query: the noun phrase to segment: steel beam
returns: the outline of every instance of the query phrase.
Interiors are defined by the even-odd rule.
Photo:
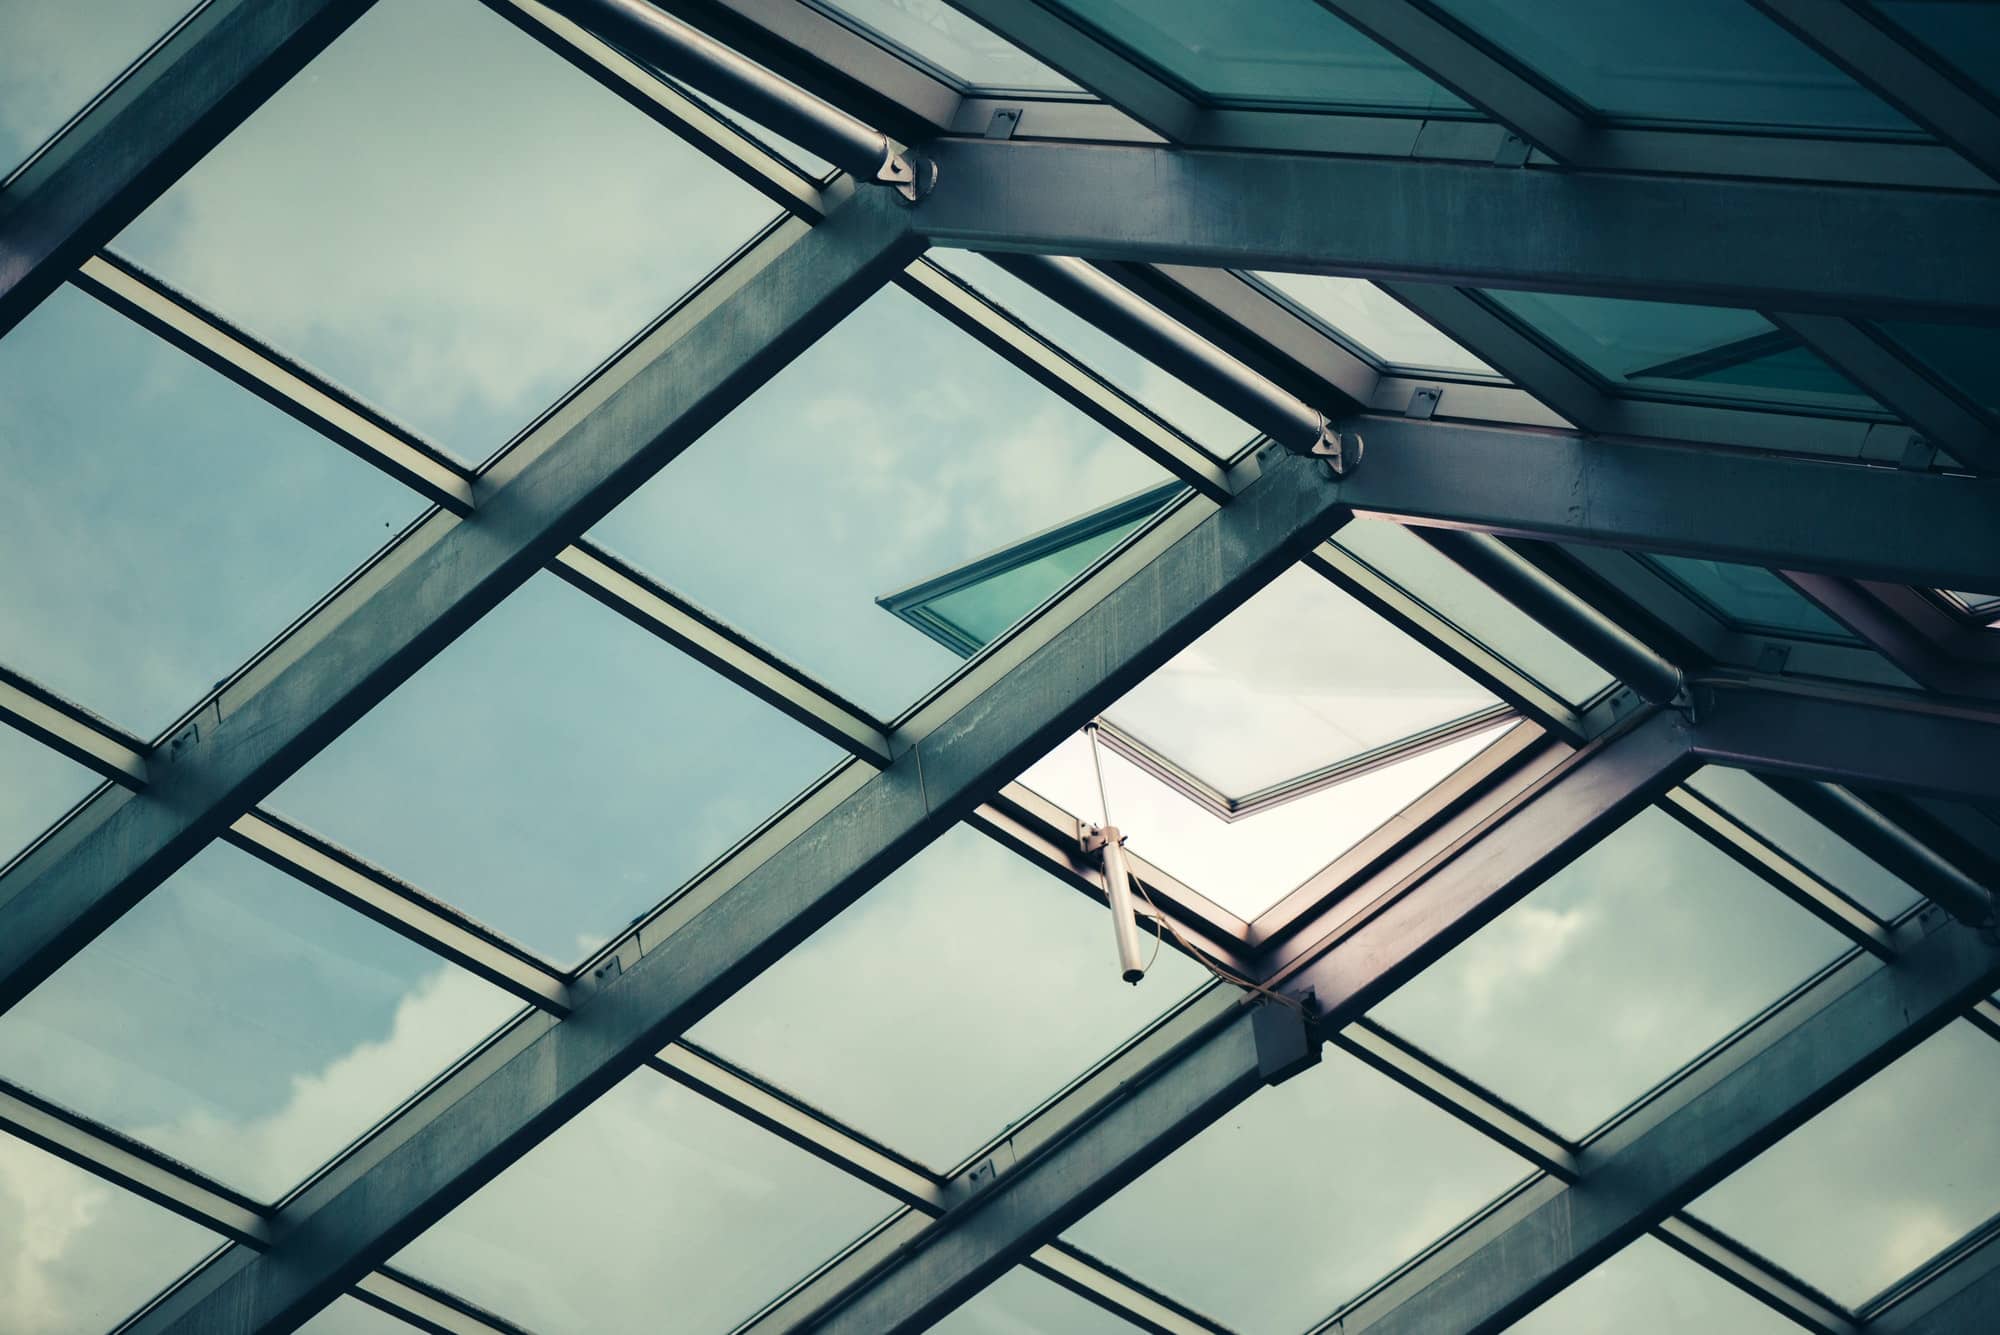
[[[907,212],[884,192],[864,192],[814,227],[791,221],[778,227],[546,419],[479,480],[470,518],[435,511],[198,713],[192,722],[151,760],[152,781],[141,795],[102,794],[0,878],[0,1010],[13,1003],[529,577],[913,257]]]
[[[1874,1317],[1868,1328],[1884,1335],[1958,1335],[1987,1328],[2000,1301],[2000,1233],[1992,1233],[1923,1284]]]
[[[1983,98],[1939,68],[1890,19],[1857,0],[1751,0],[1756,7],[1963,156],[1995,181],[2000,181],[2000,114]]]
[[[389,1256],[975,807],[981,800],[1216,622],[1328,535],[1344,517],[1329,481],[1315,463],[1274,451],[1257,481],[1202,521],[900,753],[897,759],[731,885],[653,932],[643,930],[593,974],[598,987],[577,1000],[569,1020],[523,1026],[517,1043],[496,1053],[485,1074],[422,1118],[396,1122],[299,1198],[284,1220],[283,1240],[262,1258],[213,1266],[138,1329],[214,1335],[291,1330]]]
[[[89,107],[0,190],[0,336],[10,330],[86,258],[111,238],[367,9],[371,0],[216,0],[197,10],[142,62]]]
[[[2000,568],[2000,482],[1773,455],[1605,440],[1594,437],[1401,418],[1362,417],[1339,423],[1365,440],[1364,460],[1340,484],[1343,498],[1356,512],[1506,535],[1677,553],[1769,567],[1807,569],[1940,587],[1966,587]]]
[[[1783,183],[1584,175],[1380,158],[1235,153],[1150,147],[968,139],[935,142],[928,150],[951,185],[915,209],[916,226],[936,244],[1178,264],[1315,272],[1813,312],[2000,320],[2000,262],[1989,239],[2000,232],[2000,197],[1866,188],[1831,190]]]
[[[1448,1330],[1470,1335],[1502,1329],[1708,1189],[1942,1027],[2000,981],[2000,945],[1933,912],[1928,932],[1891,965],[1859,958],[1781,1010],[1585,1149],[1583,1176],[1570,1188],[1528,1190],[1342,1315],[1341,1330],[1381,1335]]]

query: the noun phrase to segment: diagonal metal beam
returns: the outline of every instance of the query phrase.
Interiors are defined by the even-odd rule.
[[[1724,451],[1401,418],[1364,417],[1340,424],[1364,437],[1363,462],[1340,482],[1343,497],[1357,512],[1516,536],[1679,553],[1777,568],[1800,568],[1938,587],[1964,587],[2000,566],[2000,483],[1777,455]]]
[[[1503,1328],[1706,1190],[1942,1027],[2000,980],[2000,944],[1931,910],[1923,926],[1928,932],[1891,965],[1858,956],[1611,1131],[1584,1151],[1584,1176],[1567,1188],[1549,1181],[1521,1193],[1441,1250],[1342,1314],[1341,1330],[1389,1335],[1447,1330],[1471,1335]]]
[[[1229,504],[1201,520],[1030,654],[923,734],[895,760],[735,882],[679,917],[679,925],[656,935],[643,931],[595,973],[598,988],[579,999],[569,1019],[522,1026],[518,1044],[495,1053],[483,1076],[420,1119],[400,1119],[298,1198],[282,1220],[283,1237],[269,1253],[210,1266],[138,1329],[219,1335],[291,1330],[393,1253],[983,801],[987,796],[1329,535],[1345,517],[1328,480],[1314,462],[1277,452],[1265,455],[1262,474]]]
[[[143,794],[104,793],[0,878],[0,1010],[12,1004],[531,575],[913,257],[907,212],[878,190],[858,194],[816,228],[794,221],[778,226],[556,411],[478,480],[470,517],[435,511],[208,705],[150,764],[152,782]]]
[[[1868,1329],[1887,1335],[1958,1335],[1986,1327],[2000,1302],[2000,1232],[1994,1232],[1958,1257],[1951,1264],[1871,1320]]]
[[[0,191],[0,336],[10,330],[86,258],[113,236],[368,8],[370,0],[216,0],[200,8],[138,66],[92,105]]]
[[[2000,111],[1932,63],[1911,40],[1900,35],[1893,21],[1855,0],[1750,0],[1756,7],[1937,137],[1994,180],[2000,182]]]
[[[1989,239],[2000,232],[2000,197],[1990,195],[1514,170],[1401,159],[1236,153],[1143,146],[962,139],[931,144],[943,180],[954,181],[915,210],[916,226],[936,244],[1190,265],[1330,273],[1812,312],[2000,320],[2000,262]]]

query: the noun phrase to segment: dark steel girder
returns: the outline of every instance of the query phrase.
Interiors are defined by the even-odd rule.
[[[9,331],[76,269],[365,11],[373,0],[214,0],[200,10],[0,191],[0,336]]]
[[[916,227],[936,245],[1074,255],[1090,259],[1312,272],[1797,311],[1970,320],[2000,320],[2000,197],[1979,194],[1588,174],[1378,158],[1238,153],[1145,146],[955,139],[928,146],[940,169],[940,189],[915,210]]]
[[[294,1329],[935,838],[1015,775],[1332,533],[1346,516],[1316,463],[1279,452],[1266,457],[1263,473],[1228,505],[1204,518],[794,838],[656,942],[638,937],[636,957],[578,1003],[568,1019],[533,1031],[426,1118],[392,1122],[288,1210],[277,1245],[259,1257],[227,1256],[148,1315],[135,1331],[243,1335]]]
[[[866,191],[814,227],[787,222],[648,335],[483,476],[468,518],[436,511],[215,700],[150,764],[151,782],[141,794],[106,790],[0,878],[0,1010],[8,1008],[529,577],[916,255],[905,212],[883,191]]]
[[[1362,463],[1340,482],[1343,499],[1358,512],[1506,535],[1678,553],[1777,568],[1810,570],[1938,587],[1972,587],[2000,566],[2000,482],[1786,456],[1609,440],[1590,436],[1400,418],[1365,417],[1340,424],[1364,438]]]

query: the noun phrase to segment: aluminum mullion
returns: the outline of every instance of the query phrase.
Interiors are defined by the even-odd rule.
[[[1384,158],[1232,153],[1136,146],[954,139],[927,145],[950,189],[941,189],[914,211],[914,224],[933,244],[1135,261],[1311,272],[1841,314],[2000,321],[2000,270],[1989,241],[2000,229],[2000,196],[1855,187],[1839,191],[1768,181],[1723,181],[1512,170]],[[1164,198],[1175,202],[1135,227],[1130,201]],[[1922,248],[1891,247],[1888,237],[1924,235]],[[1801,216],[1815,219],[1809,241],[1798,232]]]
[[[31,737],[126,789],[141,790],[148,780],[148,746],[82,707],[0,666],[0,720],[7,721]]]
[[[909,260],[908,212],[873,190],[853,197],[816,228],[792,221],[776,228],[543,420],[478,479],[476,511],[464,520],[436,510],[209,702],[176,737],[144,795],[92,803],[0,878],[0,1005],[11,1004],[514,589]]]
[[[997,35],[1053,67],[1143,125],[1171,141],[1183,141],[1194,135],[1204,112],[1196,100],[1084,26],[1029,0],[953,0],[953,7],[963,11]]]
[[[1494,1331],[1521,1317],[1961,1014],[1967,1003],[2000,981],[2000,946],[1932,911],[1908,931],[1917,938],[1892,966],[1853,956],[1588,1144],[1582,1153],[1583,1177],[1570,1189],[1526,1191],[1340,1316],[1347,1332]]]
[[[2000,1232],[1990,1225],[1961,1248],[1958,1254],[1908,1290],[1897,1294],[1889,1307],[1871,1314],[1865,1329],[1888,1335],[1962,1335],[1990,1324],[1991,1314],[2000,1303]]]
[[[1226,1329],[1194,1315],[1083,1254],[1058,1242],[1041,1246],[1024,1262],[1024,1266],[1134,1324],[1138,1329],[1158,1335],[1230,1335]]]
[[[473,485],[470,477],[438,452],[312,372],[114,254],[98,254],[84,261],[75,279],[78,286],[254,394],[460,517],[473,509]]]
[[[1839,1307],[1734,1242],[1687,1215],[1679,1214],[1666,1218],[1653,1228],[1653,1235],[1716,1276],[1818,1335],[1857,1335],[1864,1328]]]
[[[367,9],[370,0],[209,0],[14,175],[0,194],[0,336],[10,330],[92,252],[98,249]]]

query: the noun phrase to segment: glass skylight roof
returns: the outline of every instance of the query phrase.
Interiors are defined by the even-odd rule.
[[[777,0],[670,8],[791,88],[761,102],[705,58],[611,37],[594,0],[391,0],[334,7],[120,0],[92,12],[17,0],[0,20],[0,1085],[0,1330],[9,1335],[672,1331],[929,1328],[970,1335],[1492,1328],[1487,1292],[1423,1287],[1466,1260],[1540,1300],[1520,1331],[1835,1328],[1993,1287],[2000,962],[1983,930],[2000,826],[1981,730],[2000,729],[1978,508],[1993,464],[1965,423],[1993,419],[1997,274],[1961,233],[1981,206],[1982,143],[1858,52],[1745,4],[1354,5]],[[1197,338],[1143,355],[1005,267],[1039,251],[1079,253]],[[1724,1070],[1789,1103],[1727,1177],[1692,1117],[1667,1163],[1618,1138],[1706,1099]],[[1882,2],[1871,12],[1963,91],[1996,87],[1993,6]],[[700,329],[586,430],[521,434],[629,347],[693,295]],[[1502,594],[1402,520],[1546,541],[1553,592]],[[1562,1286],[1527,1213],[1587,1195],[1637,1240]],[[1097,823],[1126,833],[1146,977],[1122,981]],[[1654,244],[1654,226],[1736,234],[1775,187],[1799,205],[1760,259]],[[1924,255],[1875,243],[1864,275],[1823,226],[1857,191],[1900,214]],[[835,171],[876,172],[875,129],[946,169],[914,209]],[[1452,340],[1395,300],[1396,274],[1459,289],[1495,311]],[[1284,198],[1311,153],[1408,189]],[[1720,525],[1704,486],[1771,470],[1770,517]],[[1315,422],[1369,443],[1359,469],[1280,457]],[[1520,161],[1549,126],[1519,75],[1604,132]],[[1202,394],[1223,355],[1257,374],[1234,406],[1286,436],[1275,443]],[[1526,339],[1627,402],[1561,419],[1561,372]],[[1075,188],[1016,198],[1021,163],[1076,169]],[[817,185],[780,173],[733,125],[827,171]],[[818,95],[865,123],[848,136],[792,113]],[[1388,206],[1407,249],[1374,256],[1366,224]],[[1474,237],[1442,195],[1518,221]],[[983,191],[982,224],[939,224],[966,185]],[[1655,210],[1578,220],[1629,189]],[[1407,387],[1450,381],[1432,421]],[[1292,207],[1333,212],[1256,239]],[[1537,216],[1551,184],[1582,213]]]

